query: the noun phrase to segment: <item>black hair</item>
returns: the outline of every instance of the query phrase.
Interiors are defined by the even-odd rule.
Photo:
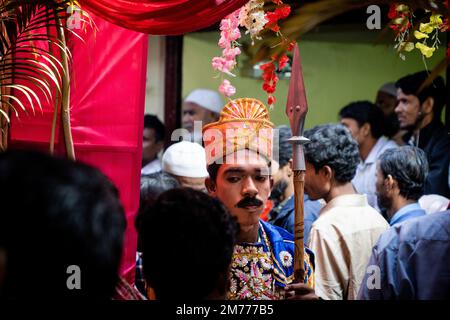
[[[221,164],[220,164],[216,162],[213,163],[208,165],[207,168],[208,173],[211,180],[211,181],[216,182],[219,169],[220,169]]]
[[[6,276],[3,284],[0,284],[0,297],[8,299],[21,299],[29,288],[35,288],[37,293],[32,296],[38,299],[63,299],[70,298],[93,299],[108,299],[112,297],[118,278],[118,269],[122,253],[123,239],[126,224],[123,209],[119,201],[117,190],[109,180],[96,169],[86,165],[32,151],[9,151],[0,155],[0,202],[2,206],[0,213],[0,246],[6,253]],[[81,289],[72,289],[68,287],[69,277],[74,271],[69,271],[71,265],[80,270]]]
[[[293,154],[293,149],[292,144],[287,140],[292,137],[291,128],[285,125],[281,125],[276,128],[278,131],[279,136],[278,137],[278,146],[274,138],[274,154],[276,154],[276,148],[278,148],[278,161],[280,169],[287,165],[292,158]]]
[[[141,233],[143,237],[143,266],[145,279],[155,292],[156,298],[165,300],[176,298],[179,293],[175,288],[182,286],[188,290],[190,299],[197,300],[206,298],[216,289],[225,294],[227,287],[227,277],[237,233],[237,224],[220,201],[209,196],[205,193],[188,188],[177,188],[162,193],[155,203],[144,212]],[[224,287],[218,288],[218,284],[225,278]]]
[[[151,205],[156,199],[159,195],[165,191],[175,188],[180,187],[178,180],[172,175],[168,173],[163,171],[159,171],[151,174],[141,176],[140,185],[140,207],[143,207],[147,205]]]
[[[386,178],[390,174],[397,182],[400,191],[400,195],[407,199],[418,200],[423,194],[424,184],[429,170],[427,158],[425,152],[419,148],[411,146],[404,146],[386,150],[379,158],[381,171]]]
[[[305,155],[305,159],[314,166],[316,172],[327,164],[334,172],[334,176],[335,180],[341,183],[346,183],[351,181],[355,175],[357,166],[360,160],[357,142],[352,137],[348,129],[341,125],[328,124],[315,127],[305,132],[305,137],[311,140],[304,147]]]
[[[408,75],[398,80],[395,84],[396,87],[401,89],[405,95],[415,95],[419,100],[422,104],[428,97],[432,97],[434,99],[433,112],[435,118],[440,119],[442,111],[446,102],[446,86],[444,80],[441,76],[436,77],[432,82],[432,83],[425,87],[419,92],[419,90],[422,85],[430,74],[426,71],[421,71],[416,73]]]
[[[359,127],[361,127],[366,123],[370,123],[371,134],[376,140],[384,134],[383,127],[384,115],[383,111],[374,104],[368,101],[357,101],[349,104],[340,110],[339,114],[340,118],[348,118],[353,119],[357,122]]]
[[[154,129],[156,142],[161,141],[163,141],[165,137],[165,127],[163,123],[157,118],[157,116],[149,114],[144,115],[144,129],[146,128],[150,129]]]
[[[400,124],[397,116],[395,112],[389,114],[384,116],[384,135],[388,137],[388,138],[392,138],[398,133],[400,126]]]
[[[139,210],[137,215],[135,219],[135,226],[138,231],[142,222],[142,216],[144,211],[149,207],[153,205],[159,195],[164,192],[168,190],[180,187],[180,185],[178,181],[175,177],[168,173],[163,171],[159,171],[151,174],[141,176],[140,185],[140,201]],[[141,236],[142,235],[138,234],[138,251],[141,251]]]

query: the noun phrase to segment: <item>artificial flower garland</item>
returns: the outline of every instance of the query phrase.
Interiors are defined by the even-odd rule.
[[[237,63],[236,58],[242,52],[239,48],[240,45],[237,40],[241,37],[240,26],[246,29],[245,34],[250,34],[251,40],[253,46],[255,40],[261,40],[260,34],[262,30],[266,29],[274,32],[282,39],[279,45],[283,46],[283,52],[292,51],[295,43],[282,35],[278,22],[288,17],[291,11],[290,5],[285,4],[280,0],[271,0],[276,6],[275,11],[268,11],[266,14],[263,9],[264,4],[264,0],[251,0],[246,5],[232,13],[223,19],[220,24],[220,38],[218,42],[219,47],[223,49],[221,57],[214,57],[212,60],[212,68],[224,74],[232,77],[236,77],[232,72]],[[288,64],[289,59],[284,52],[278,56],[273,56],[269,62],[264,64],[260,67],[263,72],[263,83],[262,88],[268,95],[268,105],[272,106],[276,100],[274,94],[278,80],[276,73],[276,63],[279,71]],[[236,90],[229,80],[223,78],[218,90],[226,97],[229,98],[235,94]]]
[[[413,34],[414,38],[418,40],[416,43],[409,41],[410,37],[410,32],[414,29],[413,18],[414,16],[410,9],[407,5],[398,3],[391,3],[388,16],[391,20],[389,27],[396,32],[396,37],[395,39],[397,43],[395,46],[399,53],[401,58],[405,60],[405,56],[402,53],[402,51],[409,52],[415,49],[415,48],[419,50],[424,58],[430,58],[439,46],[440,42],[438,38],[440,32],[444,32],[450,29],[450,22],[448,18],[443,20],[440,14],[431,13],[427,23],[420,23],[418,30],[414,30]],[[445,0],[444,4],[449,10],[449,1]],[[447,50],[447,56],[450,56],[450,46]]]

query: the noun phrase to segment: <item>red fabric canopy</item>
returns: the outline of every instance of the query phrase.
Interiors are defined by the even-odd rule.
[[[134,284],[134,271],[136,256],[137,235],[134,226],[134,220],[139,207],[140,174],[142,155],[142,138],[145,95],[148,37],[147,35],[118,27],[93,15],[97,29],[96,33],[89,29],[88,34],[83,36],[85,43],[71,35],[69,40],[72,44],[72,55],[70,108],[72,135],[77,160],[95,166],[111,179],[119,190],[120,198],[125,210],[127,223],[120,273],[130,284]],[[47,152],[53,108],[42,96],[42,113],[38,109],[35,115],[18,110],[20,118],[11,117],[10,148],[20,147],[37,148]],[[55,149],[57,154],[65,154],[61,124],[58,120]],[[25,106],[27,100],[23,98]],[[38,44],[45,46],[44,42]]]
[[[217,22],[230,13],[239,8],[248,2],[248,0],[80,0],[79,2],[82,8],[97,15],[110,22],[128,29],[150,34],[165,35],[176,35],[194,31],[207,27]]]

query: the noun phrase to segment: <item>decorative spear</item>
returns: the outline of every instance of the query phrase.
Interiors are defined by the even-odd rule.
[[[305,172],[306,170],[303,145],[309,141],[307,138],[303,137],[304,125],[306,115],[308,108],[298,47],[296,43],[294,50],[293,62],[286,108],[286,113],[289,118],[292,136],[289,140],[293,145],[294,196],[295,202],[295,229],[294,233],[295,239],[294,276],[295,282],[304,282],[304,277],[305,273],[304,266],[304,192]]]

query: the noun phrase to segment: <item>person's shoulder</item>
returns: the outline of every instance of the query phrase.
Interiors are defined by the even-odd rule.
[[[312,200],[308,198],[306,198],[304,203],[305,211],[305,215],[310,214],[308,213],[314,212],[317,217],[317,215],[318,213],[323,206],[323,205],[320,201],[316,200]]]
[[[356,232],[363,232],[372,231],[376,233],[381,233],[388,229],[389,225],[382,215],[372,207],[368,205],[355,207],[336,207],[328,209],[324,214],[320,214],[318,218],[312,225],[310,233],[310,237],[317,237],[321,239],[321,241],[334,242]]]
[[[391,227],[380,236],[377,245],[378,251],[389,250],[398,250],[399,247],[407,245],[414,246],[419,242],[424,241],[444,241],[450,244],[450,238],[447,231],[450,230],[450,210],[448,210],[443,212],[431,214],[407,220]]]
[[[402,228],[402,239],[411,239],[414,241],[427,240],[436,241],[434,240],[442,241],[446,241],[450,243],[450,237],[448,231],[450,228],[450,210],[446,210],[448,211],[439,212],[426,215],[405,221],[404,223],[401,223],[399,227]]]
[[[399,147],[397,143],[394,141],[383,136],[379,139],[382,139],[383,144],[381,148],[381,151],[384,152],[385,150]]]
[[[261,220],[260,222],[263,226],[266,232],[267,233],[275,240],[287,242],[292,242],[293,244],[294,238],[293,234],[282,228]]]
[[[450,147],[450,135],[449,130],[446,126],[442,125],[437,128],[436,129],[433,133],[430,139],[430,143],[435,142],[433,143],[434,147],[433,150],[440,150],[444,149],[444,151],[448,151]]]
[[[374,208],[368,204],[367,205],[362,208],[364,208],[364,212],[369,215],[375,221],[380,223],[384,225],[387,224],[388,224],[385,218],[381,215],[379,211],[378,211]]]

